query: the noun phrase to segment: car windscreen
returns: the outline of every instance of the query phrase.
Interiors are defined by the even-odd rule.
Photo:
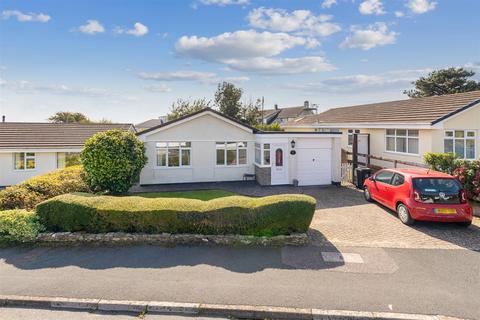
[[[423,202],[436,203],[460,203],[460,191],[462,188],[461,184],[455,179],[451,178],[413,178],[413,187],[416,192],[418,192]]]

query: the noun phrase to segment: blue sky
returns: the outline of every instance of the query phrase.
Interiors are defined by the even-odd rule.
[[[135,123],[165,114],[177,98],[213,98],[218,81],[230,81],[243,88],[245,101],[265,96],[265,107],[301,105],[305,99],[317,105],[321,111],[332,107],[406,98],[402,91],[411,87],[410,82],[434,69],[451,66],[464,66],[480,73],[480,36],[478,32],[479,0],[335,0],[287,1],[241,0],[131,1],[113,0],[91,1],[18,1],[2,0],[0,4],[0,114],[5,114],[8,121],[44,121],[52,114],[59,110],[83,112],[91,118]]]

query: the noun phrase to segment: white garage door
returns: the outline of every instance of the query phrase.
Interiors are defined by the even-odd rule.
[[[297,149],[297,177],[300,186],[315,185],[322,185],[331,184],[331,148],[313,148],[311,149]]]

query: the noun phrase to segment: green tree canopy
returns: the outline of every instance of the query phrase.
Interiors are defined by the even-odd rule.
[[[204,98],[200,99],[196,99],[192,101],[182,99],[178,98],[176,102],[173,103],[167,116],[168,121],[170,121],[191,113],[199,111],[210,106],[211,101]]]
[[[262,100],[258,99],[254,102],[250,101],[247,103],[242,104],[240,110],[240,120],[249,124],[249,125],[254,126],[258,124],[261,115],[260,111],[261,101]]]
[[[240,113],[242,105],[240,101],[243,91],[241,88],[237,88],[233,83],[224,82],[219,84],[217,90],[215,94],[215,104],[220,112],[228,116],[235,118],[240,119],[241,117]]]
[[[407,94],[411,98],[425,97],[432,96],[467,92],[476,90],[480,90],[480,83],[474,80],[468,79],[476,74],[472,71],[466,70],[463,68],[452,68],[437,70],[430,73],[425,77],[422,77],[411,83],[415,85],[415,89],[409,90],[405,90],[403,94]]]
[[[60,111],[48,118],[49,121],[53,123],[90,123],[92,122],[88,117],[81,113],[77,112]]]

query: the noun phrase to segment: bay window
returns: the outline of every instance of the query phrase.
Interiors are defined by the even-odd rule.
[[[226,166],[247,165],[247,142],[216,142],[216,164],[220,166]]]
[[[270,164],[270,144],[264,144],[256,143],[255,146],[255,162],[257,165],[264,166],[269,166]]]
[[[32,170],[36,168],[36,160],[35,153],[29,152],[16,152],[18,153],[14,153],[14,169],[17,170]]]
[[[157,142],[156,145],[156,163],[157,167],[189,167],[191,164],[191,142]]]
[[[419,130],[401,129],[386,129],[386,151],[393,152],[410,154],[419,155]]]
[[[476,132],[473,130],[446,130],[444,136],[444,153],[455,153],[458,158],[463,159],[476,159],[476,148],[475,144],[476,138]]]

